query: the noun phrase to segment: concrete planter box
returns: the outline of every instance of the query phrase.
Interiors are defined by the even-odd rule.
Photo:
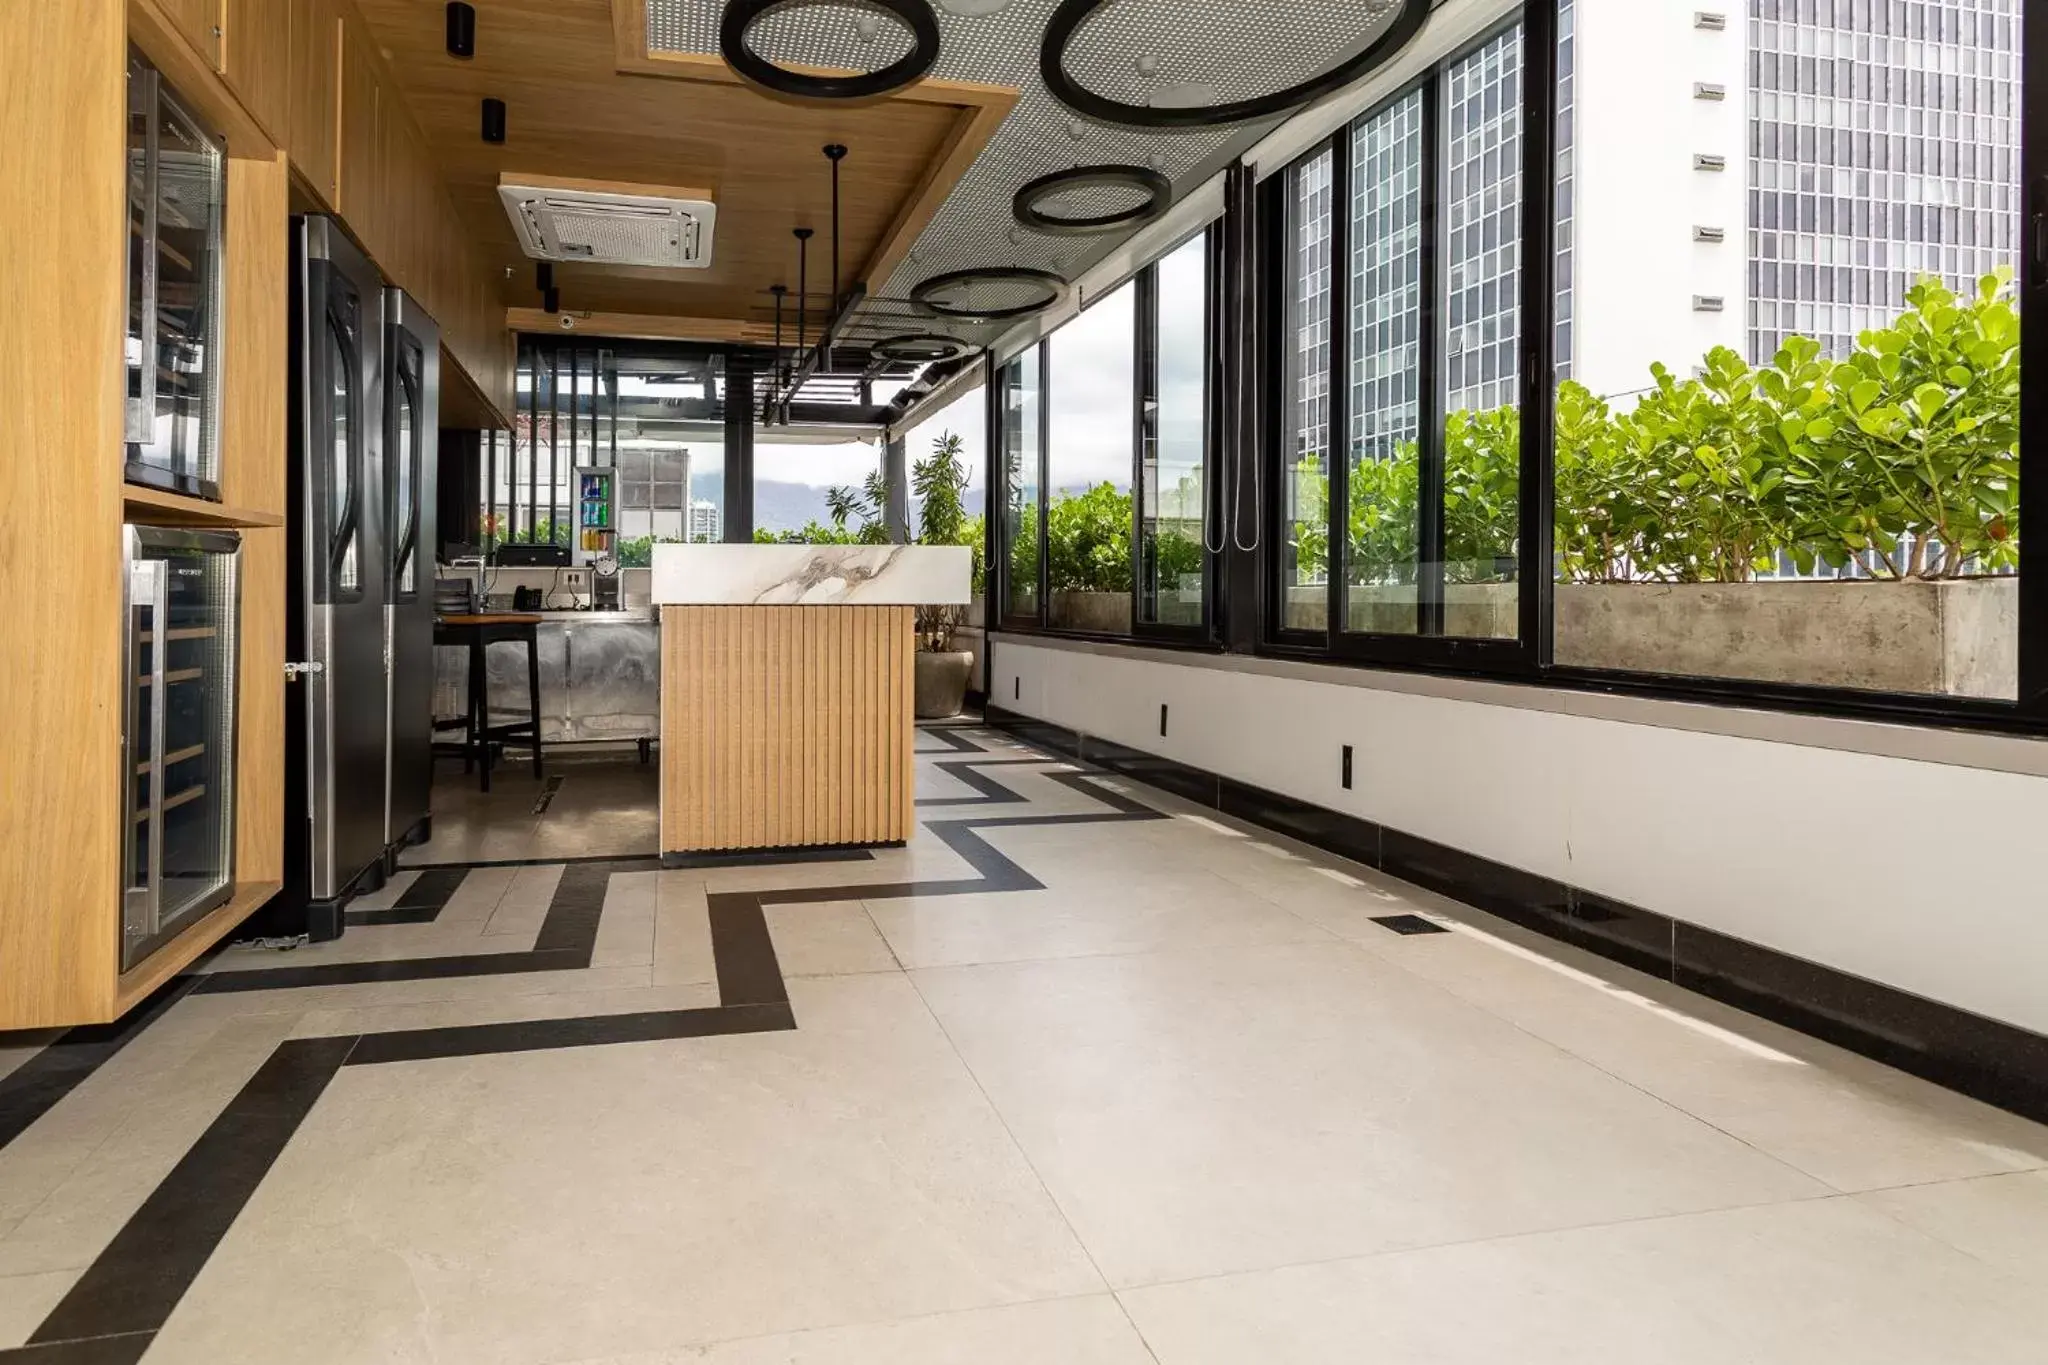
[[[2011,577],[1942,582],[1809,581],[1666,585],[1559,585],[1556,595],[1555,660],[1563,664],[1912,693],[2009,699],[2017,695],[2018,581]]]
[[[1051,595],[1049,621],[1052,628],[1106,634],[1129,634],[1132,629],[1132,598],[1128,592],[1057,591]]]
[[[1943,582],[1773,581],[1727,584],[1558,584],[1555,590],[1555,662],[1572,666],[1935,695],[2009,699],[2017,695],[2018,581],[2012,577]],[[1446,631],[1463,638],[1513,638],[1517,633],[1517,589],[1513,584],[1451,585],[1447,590]],[[1397,634],[1414,631],[1414,589],[1393,587],[1354,590],[1349,601],[1350,629]],[[1322,630],[1327,593],[1314,586],[1289,590],[1286,613],[1289,626]]]

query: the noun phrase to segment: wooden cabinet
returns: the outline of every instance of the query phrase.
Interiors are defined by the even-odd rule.
[[[159,5],[175,30],[218,69],[221,59],[223,30],[222,25],[221,0],[158,0]]]
[[[296,7],[287,0],[220,0],[223,30],[221,68],[228,84],[250,113],[278,145],[286,145],[289,136],[291,51],[290,46],[291,11]]]
[[[383,255],[379,217],[382,202],[396,187],[383,184],[378,121],[381,72],[366,27],[352,14],[344,19],[341,30],[339,88],[338,187],[333,205],[374,258]]]
[[[331,207],[337,202],[341,19],[334,0],[297,0],[289,5],[289,91],[286,142],[292,166],[324,204]]]

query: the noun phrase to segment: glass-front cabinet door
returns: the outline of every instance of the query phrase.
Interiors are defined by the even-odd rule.
[[[239,538],[233,535],[130,525],[127,529],[124,754],[127,800],[122,915],[122,969],[129,968],[232,893]]]
[[[219,440],[220,326],[224,239],[225,148],[181,102],[148,61],[131,52],[128,81],[127,179],[129,207],[125,477],[130,481],[211,499],[219,498]]]

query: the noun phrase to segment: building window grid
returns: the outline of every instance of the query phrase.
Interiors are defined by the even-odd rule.
[[[1351,221],[1351,445],[1355,458],[1390,459],[1400,444],[1418,437],[1423,228],[1424,95],[1419,90],[1354,125]]]
[[[1326,456],[1329,439],[1329,369],[1331,357],[1331,246],[1334,156],[1327,150],[1300,167],[1295,182],[1294,250],[1296,259],[1295,404],[1296,459]]]
[[[1574,287],[1575,171],[1575,83],[1576,70],[1575,16],[1573,0],[1559,0],[1557,19],[1557,117],[1555,134],[1557,160],[1554,289],[1556,300],[1554,353],[1555,380],[1560,383],[1572,377],[1576,296]]]
[[[1513,405],[1518,399],[1521,114],[1523,61],[1522,33],[1519,25],[1493,38],[1446,68],[1444,76],[1446,260],[1447,270],[1447,410],[1484,410]]]
[[[1817,3],[1813,0],[1752,0],[1750,18],[1749,352],[1753,363],[1766,363],[1792,334],[1812,336],[1833,356],[1847,354],[1862,331],[1886,324],[1903,308],[1903,294],[1915,279],[1931,272],[1962,288],[2001,264],[2015,264],[2021,234],[2019,0],[1893,0],[1888,4]]]

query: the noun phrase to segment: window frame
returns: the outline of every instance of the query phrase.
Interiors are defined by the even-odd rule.
[[[1146,434],[1145,404],[1158,391],[1158,262],[1199,237],[1205,241],[1203,448],[1205,505],[1208,526],[1219,526],[1224,512],[1219,488],[1223,349],[1218,340],[1225,275],[1221,220],[1213,220],[1179,238],[1139,269],[1098,296],[1102,300],[1128,285],[1134,292],[1132,357],[1133,369],[1130,547],[1131,561],[1131,629],[1127,634],[1089,631],[1051,625],[1047,529],[1054,374],[1050,356],[1055,327],[992,366],[989,411],[989,531],[985,534],[990,618],[1005,632],[1200,649],[1213,648],[1221,587],[1220,556],[1203,543],[1203,618],[1198,625],[1143,622],[1139,604],[1144,589],[1139,560],[1144,512],[1142,488]],[[1037,544],[1038,591],[1035,613],[1010,613],[1011,587],[1005,518],[1010,504],[1004,455],[1007,373],[1027,352],[1037,355],[1037,501],[1034,532]]]
[[[1275,491],[1261,519],[1259,654],[1355,667],[1482,678],[1551,688],[1999,733],[2048,734],[2048,539],[2021,543],[2018,612],[2018,698],[2010,701],[1563,665],[1552,662],[1555,584],[1551,555],[1532,551],[1552,544],[1557,257],[1556,242],[1559,0],[1529,0],[1500,24],[1434,59],[1428,72],[1388,94],[1259,184],[1255,197],[1256,269],[1249,283],[1261,328],[1255,461]],[[1514,641],[1362,634],[1342,631],[1338,519],[1349,462],[1349,389],[1338,381],[1350,356],[1348,152],[1352,129],[1426,83],[1433,87],[1445,68],[1519,23],[1523,28],[1519,394],[1521,411],[1517,568],[1519,639]],[[1286,278],[1285,203],[1296,167],[1333,149],[1333,175],[1348,193],[1332,197],[1332,442],[1347,458],[1331,461],[1332,610],[1324,632],[1286,631],[1279,609],[1285,507],[1278,491],[1287,467],[1283,352]],[[2048,366],[2048,6],[2029,5],[2019,15],[2023,80],[2020,105],[2022,238],[2018,282],[2022,370]],[[2020,517],[2048,504],[2048,382],[2021,386]],[[1425,173],[1427,243],[1425,310],[1438,310],[1440,165]],[[1433,88],[1426,107],[1425,156],[1438,161],[1440,104]],[[1441,414],[1421,430],[1441,449]],[[1440,317],[1427,320],[1425,336],[1439,336]],[[1433,383],[1422,390],[1425,409],[1435,396]]]

